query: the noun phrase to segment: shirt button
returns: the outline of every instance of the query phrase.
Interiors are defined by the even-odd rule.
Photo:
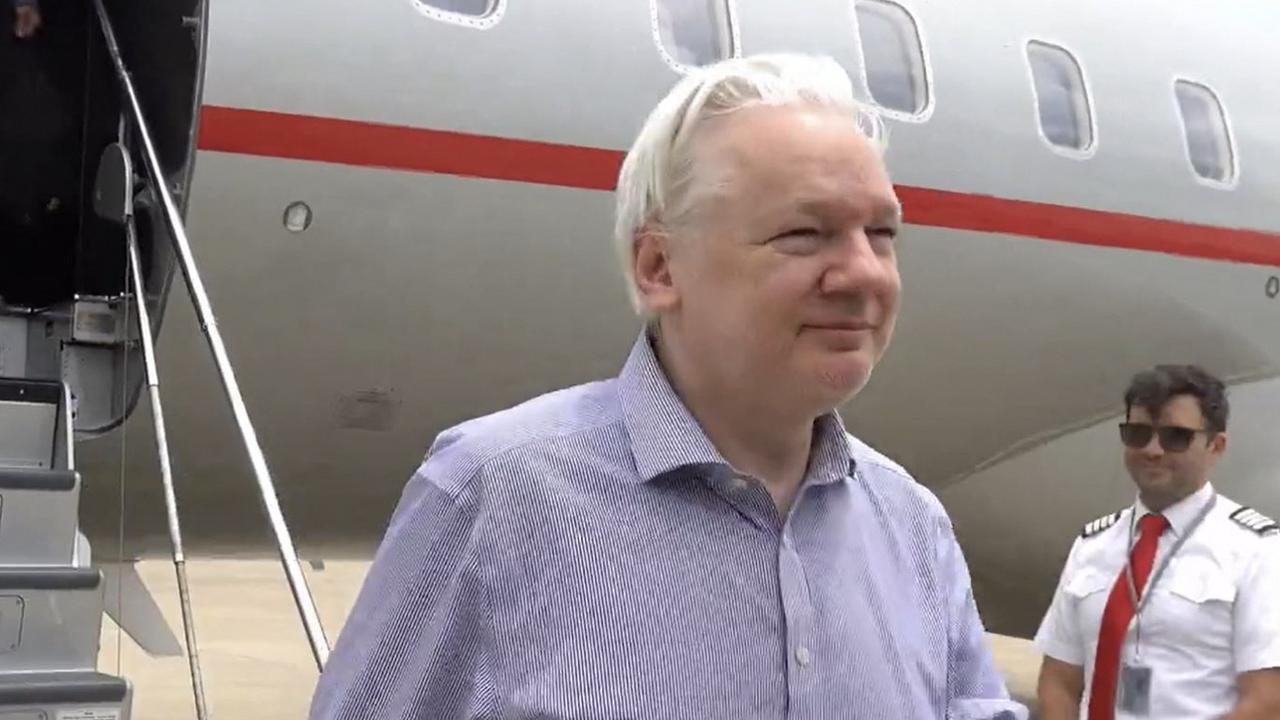
[[[795,653],[798,664],[802,667],[808,667],[811,662],[811,654],[808,648],[801,646],[797,648]]]
[[[734,476],[730,481],[730,487],[733,492],[741,492],[747,489],[748,485],[748,481],[744,478],[740,476]]]

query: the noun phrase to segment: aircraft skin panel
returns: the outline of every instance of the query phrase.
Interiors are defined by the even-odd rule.
[[[412,0],[360,4],[358,11],[347,3],[331,0],[303,4],[273,3],[268,7],[243,0],[221,0],[211,4],[209,50],[204,103],[370,121],[602,147],[616,147],[637,132],[646,114],[678,75],[660,57],[651,28],[648,0],[621,3],[509,2],[502,19],[490,30],[477,30],[443,23],[419,13]]]
[[[220,241],[199,243],[197,256],[271,467],[280,481],[284,509],[305,543],[380,533],[402,487],[438,431],[467,417],[504,407],[541,392],[615,374],[639,327],[626,302],[608,237],[613,200],[608,192],[210,153],[200,157],[202,181],[224,186],[221,194],[194,197],[189,218],[193,235]],[[869,386],[847,410],[850,428],[903,462],[926,484],[974,483],[963,475],[1027,439],[1049,437],[1117,409],[1119,394],[1132,369],[1173,357],[1201,361],[1234,378],[1272,374],[1280,337],[1260,332],[1275,305],[1264,293],[1268,268],[979,232],[910,227],[900,249],[906,293],[897,338]],[[165,388],[180,388],[182,400],[167,410],[183,499],[200,510],[185,524],[194,537],[251,536],[261,522],[237,440],[187,302],[176,294],[159,346]],[[141,413],[128,424],[129,476],[139,489],[154,472],[146,418]],[[292,234],[282,224],[282,208],[300,197],[311,205],[315,218],[307,232]],[[1076,469],[1065,465],[1058,474],[1034,478],[1042,493],[1069,488]],[[160,517],[139,506],[130,526],[163,532]],[[81,451],[84,463],[102,448],[98,462],[114,462],[119,449],[107,441]],[[1074,526],[1107,510],[1101,502],[1062,524]],[[145,504],[159,495],[138,489],[130,498]]]
[[[1098,2],[1043,6],[1012,2],[969,4],[907,1],[923,34],[936,103],[926,123],[892,122],[889,160],[896,180],[907,184],[1156,216],[1224,226],[1280,230],[1280,222],[1264,201],[1280,184],[1280,145],[1271,140],[1271,119],[1280,114],[1280,97],[1262,93],[1254,69],[1274,66],[1276,52],[1262,29],[1280,23],[1280,9],[1260,5],[1237,14],[1203,13],[1200,3],[1169,4],[1152,2],[1118,4]],[[579,3],[510,4],[492,29],[478,30],[443,23],[420,14],[412,0],[371,4],[357,13],[332,0],[310,5],[300,15],[289,2],[263,8],[243,0],[223,0],[213,5],[205,105],[266,110],[617,150],[626,149],[647,111],[679,75],[660,58],[646,0],[584,6]],[[1031,38],[1059,44],[1075,53],[1090,87],[1097,124],[1097,153],[1086,162],[1056,154],[1040,136],[1024,45]],[[1208,83],[1225,102],[1241,164],[1240,186],[1233,192],[1205,193],[1188,163],[1172,88],[1177,76]],[[861,62],[852,19],[833,2],[831,18],[817,12],[779,23],[779,7],[759,0],[734,2],[742,52],[793,49],[833,52],[861,85]],[[300,41],[295,26],[305,20],[309,32]],[[1098,32],[1098,17],[1107,18],[1108,32]]]
[[[303,4],[220,0],[212,5],[204,118],[188,216],[196,255],[288,516],[304,546],[352,538],[375,544],[402,488],[437,432],[454,423],[558,387],[615,374],[638,330],[613,259],[610,173],[651,107],[678,76],[656,49],[649,3],[509,2],[498,22],[483,31],[438,22],[403,0],[359,5],[326,0]],[[1119,448],[1106,429],[1130,373],[1158,361],[1199,361],[1236,382],[1236,400],[1258,407],[1239,421],[1263,423],[1280,359],[1280,215],[1280,145],[1273,136],[1280,95],[1262,93],[1258,71],[1277,65],[1276,48],[1263,29],[1280,24],[1280,6],[1241,2],[1211,13],[1206,3],[968,3],[904,0],[923,32],[935,98],[927,122],[892,120],[888,162],[912,216],[900,250],[906,295],[897,338],[865,392],[847,409],[850,427],[939,490],[961,531],[975,576],[988,583],[983,606],[996,625],[1022,630],[1079,525],[1123,503],[1126,482],[1108,469]],[[179,483],[187,532],[206,542],[266,543],[242,451],[187,301],[175,291],[159,344],[169,420]],[[1086,160],[1055,153],[1040,135],[1025,50],[1030,38],[1068,47],[1083,67],[1096,116],[1096,151]],[[741,52],[792,49],[831,52],[863,83],[850,4],[824,0],[803,16],[766,0],[734,0]],[[1240,168],[1238,185],[1227,191],[1198,182],[1187,159],[1172,83],[1180,76],[1210,85],[1226,105]],[[87,442],[81,463],[114,478],[122,452],[130,482],[128,526],[165,544],[148,417],[138,412],[119,436]],[[1233,445],[1241,471],[1222,477],[1220,489],[1275,516],[1280,496],[1259,489],[1259,471],[1278,460],[1270,443]],[[283,228],[285,207],[306,201],[315,217],[302,234]],[[283,114],[283,125],[227,130],[246,110]],[[938,193],[959,193],[972,216],[943,213]],[[396,155],[397,137],[415,143],[430,134],[448,141]],[[115,492],[99,483],[85,500],[111,508]],[[569,156],[581,158],[581,177],[565,170]],[[1007,594],[992,576],[1020,582]],[[98,531],[116,528],[104,511]],[[493,177],[466,177],[477,166]]]
[[[1116,426],[1121,419],[1117,413],[983,471],[942,490],[939,495],[951,515],[970,566],[976,597],[989,630],[1026,637],[1033,635],[1049,603],[1070,546],[1086,522],[1133,503],[1134,489],[1125,469]],[[1280,378],[1238,385],[1231,388],[1232,415],[1229,426],[1230,448],[1212,479],[1216,489],[1237,501],[1274,517],[1280,506],[1280,490],[1275,481],[1274,429],[1280,400]]]
[[[624,155],[622,151],[449,131],[218,106],[204,106],[199,144],[203,151],[421,173],[441,174],[606,191],[612,191]],[[898,182],[897,190],[911,224],[1017,235],[1084,244],[1138,249],[1210,259],[1280,266],[1280,234],[1267,229],[1197,223],[1170,218],[1017,198],[1017,193],[1003,196],[909,185]]]

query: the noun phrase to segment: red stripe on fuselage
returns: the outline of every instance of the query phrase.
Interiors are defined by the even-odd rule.
[[[607,191],[613,189],[624,155],[621,151],[347,120],[206,105],[202,111],[199,144],[200,150],[269,157]],[[1023,236],[1064,242],[1165,253],[1198,258],[1280,266],[1280,235],[1254,230],[1201,225],[1158,218],[928,188],[897,185],[896,190],[903,203],[906,222],[917,225]]]

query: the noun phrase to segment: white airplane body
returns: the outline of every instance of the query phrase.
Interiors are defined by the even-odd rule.
[[[322,555],[343,542],[375,545],[402,489],[436,432],[549,390],[616,374],[639,330],[609,243],[617,166],[648,111],[679,76],[662,49],[651,1],[501,0],[485,20],[440,15],[411,0],[283,2],[211,2],[194,168],[184,197],[194,250],[288,517],[305,555]],[[1230,381],[1233,406],[1228,457],[1213,481],[1222,492],[1267,514],[1280,514],[1279,447],[1269,436],[1280,405],[1280,138],[1280,92],[1266,70],[1280,63],[1269,28],[1280,27],[1280,6],[1260,2],[978,3],[903,0],[923,41],[929,100],[917,117],[890,116],[889,163],[908,222],[899,254],[905,301],[895,340],[868,387],[843,410],[851,431],[897,460],[940,495],[956,523],[989,629],[1025,636],[1033,632],[1073,537],[1084,523],[1133,500],[1115,429],[1128,377],[1157,362],[1198,362]],[[179,285],[170,291],[158,349],[184,524],[197,543],[266,543],[266,535],[246,463],[199,330]],[[729,0],[734,52],[805,51],[833,55],[867,93],[854,1]],[[117,475],[128,477],[126,526],[165,542],[149,416],[134,412],[122,427],[81,445],[89,502],[109,503]],[[1094,143],[1076,154],[1050,145],[1040,127],[1026,47],[1032,40],[1068,49],[1084,71]],[[1210,87],[1226,111],[1234,169],[1226,183],[1205,181],[1191,163],[1174,87],[1179,78]],[[304,202],[312,214],[305,230],[291,231],[286,208]]]

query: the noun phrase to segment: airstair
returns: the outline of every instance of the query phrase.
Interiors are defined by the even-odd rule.
[[[125,230],[130,280],[128,291],[119,297],[77,297],[51,308],[25,309],[0,305],[0,720],[129,720],[135,691],[128,679],[100,672],[98,665],[105,600],[103,571],[95,565],[80,521],[87,510],[80,501],[83,485],[108,478],[82,477],[74,457],[79,434],[105,432],[127,414],[120,387],[146,388],[155,430],[157,460],[164,489],[175,572],[177,576],[196,714],[201,720],[209,716],[203,686],[155,354],[152,313],[165,300],[163,291],[147,292],[134,220],[135,206],[144,202],[163,227],[209,346],[250,463],[302,624],[318,667],[327,661],[328,645],[277,499],[275,488],[248,414],[190,247],[180,210],[164,172],[131,75],[126,67],[103,0],[93,2],[122,102],[119,141],[107,147],[99,164],[94,197],[94,212]]]
[[[88,543],[78,529],[81,479],[75,468],[71,392],[64,381],[0,377],[0,720],[48,720],[70,718],[85,720],[120,720],[129,717],[130,687],[126,680],[96,672],[104,599],[102,573],[92,567]],[[4,347],[8,350],[18,343],[11,337]]]

